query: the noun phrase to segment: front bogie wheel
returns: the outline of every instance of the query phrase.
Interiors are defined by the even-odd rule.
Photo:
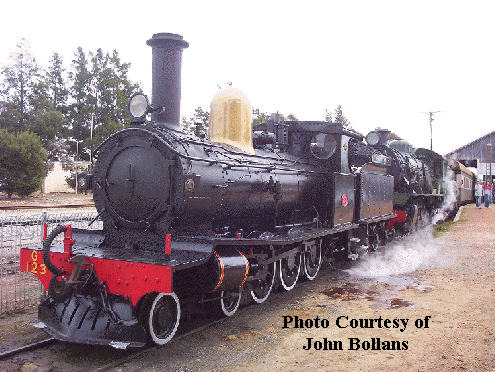
[[[148,334],[148,339],[154,343],[160,345],[165,344],[171,340],[175,334],[178,328],[181,314],[179,299],[175,293],[166,294],[164,293],[159,293],[154,295],[148,295],[143,301],[139,314],[140,323],[144,326]]]
[[[225,316],[229,317],[235,314],[238,309],[240,305],[243,286],[237,289],[225,290],[211,294],[207,297],[213,297],[204,301],[204,311],[214,317],[221,316]]]

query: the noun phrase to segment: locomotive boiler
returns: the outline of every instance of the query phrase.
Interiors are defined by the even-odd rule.
[[[378,128],[366,136],[366,143],[375,151],[390,159],[390,166],[386,172],[394,177],[394,195],[393,199],[394,213],[398,216],[389,222],[388,227],[389,232],[396,230],[405,233],[418,226],[424,226],[430,223],[432,217],[439,209],[444,201],[445,195],[448,190],[447,184],[449,180],[447,160],[433,151],[422,148],[416,149],[408,142],[404,140],[388,140],[389,130]]]
[[[212,102],[208,141],[180,131],[180,83],[182,51],[189,46],[180,35],[160,33],[146,42],[152,49],[152,103],[140,92],[130,98],[131,126],[108,137],[96,150],[93,183],[94,203],[103,224],[103,230],[73,229],[69,226],[58,226],[47,236],[42,248],[21,249],[21,269],[35,273],[49,293],[39,307],[39,322],[46,332],[60,340],[113,346],[118,348],[139,347],[149,342],[164,344],[173,337],[184,314],[191,311],[215,311],[228,316],[235,314],[244,292],[256,303],[266,301],[274,286],[290,291],[300,278],[312,280],[317,276],[324,255],[331,261],[353,259],[374,249],[400,224],[415,223],[428,195],[441,195],[428,189],[429,166],[424,162],[386,146],[383,135],[364,143],[362,134],[336,123],[307,121],[281,121],[276,118],[252,130],[250,103],[243,93],[231,87],[217,93]],[[56,236],[64,233],[63,243],[52,244]]]

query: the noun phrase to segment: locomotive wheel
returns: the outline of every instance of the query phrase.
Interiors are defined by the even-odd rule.
[[[370,230],[368,234],[368,243],[369,249],[371,252],[375,252],[379,247],[379,246],[383,245],[383,240],[382,242],[380,230],[378,225],[374,225]]]
[[[301,255],[298,251],[294,256],[285,257],[280,260],[280,283],[285,291],[289,291],[294,288],[297,282],[298,277],[300,272],[302,257],[301,259]]]
[[[378,240],[379,242],[379,238],[378,234],[373,234],[368,236],[368,245],[369,249],[371,252],[375,252],[378,248],[379,245]]]
[[[179,300],[175,293],[168,294],[160,293],[155,297],[150,296],[144,300],[140,313],[140,321],[145,327],[151,340],[158,345],[163,345],[170,341],[176,333],[179,323],[181,314]]]
[[[304,253],[304,267],[305,275],[308,280],[314,280],[318,273],[321,265],[321,244],[315,244],[311,246],[310,245],[310,249]]]
[[[422,229],[426,227],[431,224],[431,217],[427,210],[423,210],[420,215],[418,223],[418,229]]]
[[[253,299],[256,303],[263,303],[269,296],[273,287],[275,279],[276,267],[276,262],[272,262],[274,263],[268,266],[267,274],[264,279],[259,279],[253,283],[253,290],[251,291],[251,295]]]
[[[222,291],[221,293],[220,306],[221,310],[224,315],[229,317],[233,315],[238,309],[240,304],[242,289],[240,286],[239,290]]]

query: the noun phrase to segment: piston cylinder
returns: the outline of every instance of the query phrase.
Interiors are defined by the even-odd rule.
[[[207,265],[210,273],[208,286],[212,292],[216,291],[237,289],[241,287],[245,282],[249,272],[249,263],[245,256],[239,251],[231,247],[221,247],[214,250],[212,257]]]

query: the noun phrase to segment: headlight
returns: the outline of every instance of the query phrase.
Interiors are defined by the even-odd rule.
[[[133,121],[143,120],[150,111],[150,108],[148,99],[145,94],[139,93],[135,93],[131,98],[129,102],[129,111],[132,117]]]
[[[380,137],[378,132],[374,131],[370,131],[366,137],[366,141],[368,144],[369,145],[373,146],[377,145],[380,141]]]

